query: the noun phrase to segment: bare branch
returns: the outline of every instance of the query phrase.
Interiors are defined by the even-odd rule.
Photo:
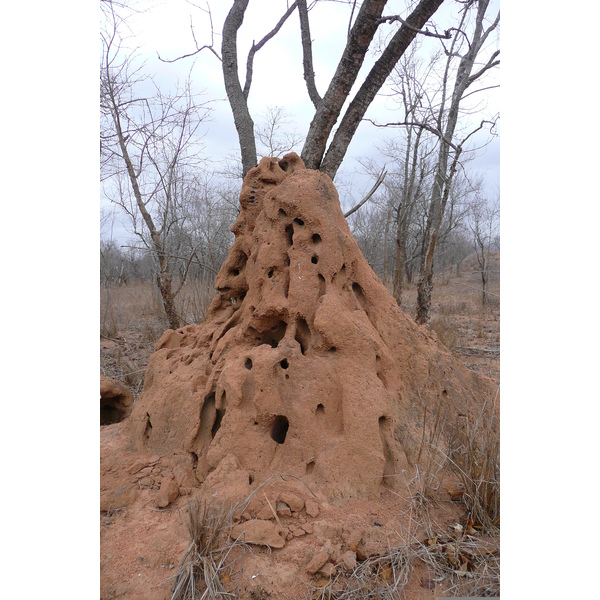
[[[426,123],[410,121],[392,122],[381,124],[377,123],[370,119],[363,119],[369,122],[376,127],[380,128],[402,126],[415,127],[426,130],[435,135],[442,141],[447,144],[455,150],[458,150],[458,146],[452,142],[452,140],[445,137],[443,133],[438,129]]]
[[[485,66],[483,67],[477,72],[469,77],[468,81],[469,85],[484,74],[488,70],[500,64],[500,60],[493,60],[500,54],[500,50],[496,50],[489,59]]]
[[[399,15],[391,15],[389,16],[385,16],[380,19],[380,23],[386,23],[390,24],[394,22],[399,22],[410,30],[418,34],[423,36],[441,39],[451,39],[452,37],[451,33],[452,29],[447,30],[442,34],[438,34],[436,30],[435,33],[430,32],[428,28],[424,30],[414,27],[408,23]]]
[[[183,59],[188,58],[194,56],[198,54],[202,51],[206,49],[210,50],[221,62],[223,60],[214,49],[209,45],[204,45],[193,52],[188,54],[183,55],[171,60],[162,58],[157,51],[157,56],[159,60],[165,63],[173,63]]]
[[[248,98],[250,88],[252,80],[253,66],[254,55],[271,39],[277,34],[283,25],[298,5],[298,0],[296,0],[287,10],[273,29],[266,35],[262,39],[258,44],[253,43],[248,55],[246,73],[246,80],[243,90],[244,98]]]
[[[313,69],[312,50],[312,45],[306,0],[299,0],[298,7],[300,22],[303,57],[304,77],[310,99],[317,110],[321,103],[322,99],[317,90],[315,80],[315,74]]]
[[[377,190],[384,180],[387,174],[387,172],[384,167],[380,173],[375,183],[371,189],[360,202],[344,214],[344,218],[348,217],[362,207],[373,195]]]
[[[203,11],[209,15],[211,34],[211,43],[199,47],[195,34],[191,14],[190,17],[190,29],[196,48],[194,52],[183,55],[171,60],[162,58],[158,52],[156,53],[160,61],[167,63],[173,63],[186,58],[194,56],[206,49],[210,50],[217,58],[218,60],[222,62],[222,57],[214,50],[214,31],[212,19],[212,15],[209,4],[206,10],[203,8],[190,2],[189,3]]]

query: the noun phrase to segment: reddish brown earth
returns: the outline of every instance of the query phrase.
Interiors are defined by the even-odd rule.
[[[217,292],[204,323],[165,332],[156,345],[146,371],[143,391],[126,420],[101,428],[101,598],[170,598],[173,576],[190,543],[180,515],[193,497],[228,503],[248,502],[235,516],[234,537],[245,532],[247,547],[234,549],[230,559],[240,558],[224,571],[223,585],[241,598],[309,598],[312,587],[351,571],[356,562],[432,533],[432,522],[440,535],[448,533],[464,512],[447,494],[457,483],[448,473],[442,486],[437,477],[435,514],[425,511],[415,520],[415,468],[421,459],[428,418],[442,406],[448,423],[456,430],[477,417],[483,401],[496,393],[493,381],[463,366],[428,329],[418,327],[398,306],[364,259],[341,212],[337,192],[328,176],[306,169],[299,157],[292,153],[281,160],[265,159],[246,176],[240,198],[241,212],[232,230],[237,237],[215,282]],[[426,598],[440,592],[448,582],[436,581],[418,564],[405,591],[407,597]]]

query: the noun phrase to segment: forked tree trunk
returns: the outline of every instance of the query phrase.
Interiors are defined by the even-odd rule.
[[[363,65],[365,57],[379,27],[387,19],[381,16],[388,0],[364,0],[348,37],[347,43],[335,73],[323,98],[317,93],[312,68],[312,51],[306,1],[297,1],[290,6],[276,27],[252,49],[251,53],[257,50],[278,31],[280,26],[294,9],[299,8],[303,53],[304,75],[309,95],[316,109],[301,154],[307,168],[318,169],[334,178],[359,124],[368,108],[398,61],[420,30],[445,0],[421,0],[392,38],[366,78],[344,116],[328,149],[327,144]],[[222,53],[222,66],[226,91],[238,135],[244,176],[256,163],[257,159],[254,125],[247,103],[251,80],[251,66],[253,54],[249,58],[245,85],[242,89],[238,73],[237,34],[242,25],[249,0],[234,0],[223,27]]]
[[[333,179],[339,168],[360,123],[369,107],[391,73],[393,69],[422,28],[442,4],[444,0],[421,0],[389,42],[367,76],[365,80],[348,107],[335,133],[322,163],[316,167],[327,174]],[[311,138],[309,129],[308,144]],[[327,136],[332,131],[330,127]]]

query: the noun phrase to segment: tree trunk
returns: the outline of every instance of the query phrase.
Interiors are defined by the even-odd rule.
[[[347,151],[349,145],[363,117],[379,91],[404,53],[416,36],[418,32],[438,9],[444,0],[421,0],[416,8],[407,18],[393,37],[367,76],[364,82],[349,106],[336,132],[324,158],[319,168],[333,179]]]
[[[481,243],[481,248],[482,258],[480,262],[481,273],[482,285],[482,305],[485,306],[487,298],[486,296],[488,275],[487,268],[487,263],[486,250],[483,243]]]
[[[139,185],[138,178],[126,145],[126,139],[123,133],[117,104],[113,95],[113,104],[114,110],[113,117],[120,146],[138,208],[149,231],[159,262],[159,273],[157,280],[166,314],[171,328],[177,330],[180,326],[180,321],[175,309],[173,288],[166,255],[160,235],[152,218],[145,205]]]
[[[248,108],[247,101],[241,86],[238,74],[237,33],[243,22],[244,16],[249,0],[235,0],[224,22],[222,46],[222,67],[226,92],[233,115],[239,141],[242,162],[243,176],[257,164],[257,155],[253,121]]]
[[[301,156],[307,168],[312,169],[319,169],[326,147],[327,141],[356,79],[370,45],[379,25],[379,19],[388,0],[364,0],[350,33],[348,41],[335,73],[310,125]]]
[[[398,223],[396,241],[396,260],[394,274],[393,296],[399,306],[401,306],[402,292],[404,281],[406,258],[406,248],[405,237],[402,232],[403,228],[401,223]]]
[[[181,322],[175,306],[175,296],[172,287],[172,278],[169,272],[162,265],[159,273],[157,276],[157,284],[162,298],[163,304],[170,328],[175,330],[181,328]],[[166,263],[166,258],[163,259]]]

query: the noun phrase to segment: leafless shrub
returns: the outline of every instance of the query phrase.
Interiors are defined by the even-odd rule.
[[[188,281],[178,297],[178,311],[186,323],[202,323],[205,319],[211,302],[215,294],[214,283],[209,277],[202,279],[192,279]]]
[[[435,318],[430,321],[430,327],[436,334],[439,340],[451,351],[455,349],[459,345],[459,336],[456,324],[453,319],[448,316],[441,315],[441,316]]]
[[[121,360],[122,367],[125,371],[123,378],[124,382],[131,388],[135,389],[137,394],[141,389],[145,372],[145,368],[141,367],[136,360],[132,360],[124,356]]]
[[[156,343],[161,337],[165,330],[165,325],[158,321],[153,322],[146,322],[141,326],[142,340],[143,342],[152,343]]]

